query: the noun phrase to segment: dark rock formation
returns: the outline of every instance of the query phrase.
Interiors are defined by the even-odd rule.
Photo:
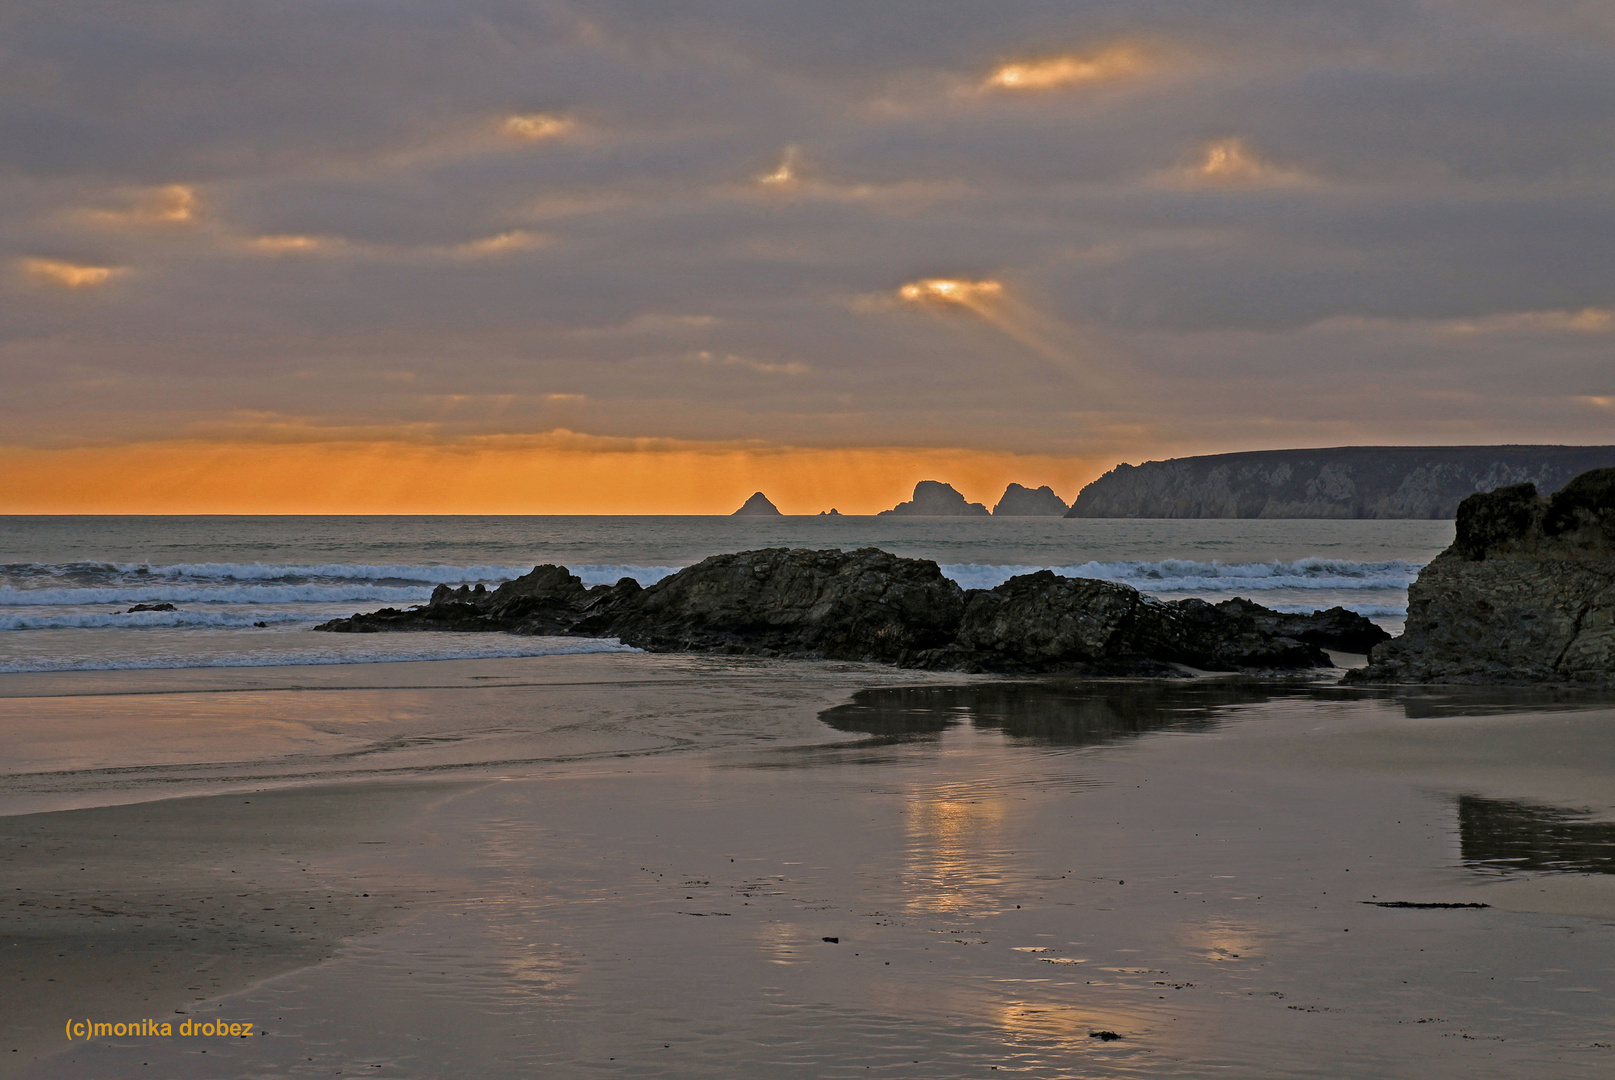
[[[610,636],[650,651],[685,651],[798,656],[899,662],[913,652],[946,644],[952,637],[964,608],[964,593],[957,584],[944,577],[934,562],[901,558],[871,547],[854,552],[777,548],[711,557],[649,587],[627,604],[605,606],[578,625],[578,632]]]
[[[825,517],[835,517],[844,516],[835,508],[833,507],[827,511],[821,511],[818,516]]]
[[[911,667],[970,671],[1168,674],[1178,664],[1211,670],[1329,666],[1320,646],[1351,650],[1377,630],[1365,619],[1340,610],[1288,617],[1240,599],[1216,605],[1197,600],[1161,602],[1117,583],[1059,577],[1048,571],[1019,576],[992,590],[963,590],[928,560],[904,559],[870,547],[854,551],[775,548],[710,557],[643,590],[631,579],[589,589],[561,566],[543,566],[496,589],[439,586],[427,605],[408,611],[391,609],[330,621],[316,629],[340,632],[395,630],[482,630],[609,637],[652,651],[682,651],[880,661]]]
[[[152,604],[140,603],[135,605],[128,609],[125,613],[153,612],[171,612],[177,610],[176,605],[165,602]]]
[[[1174,459],[1118,466],[1080,491],[1068,517],[1226,518],[1450,518],[1467,495],[1521,483],[1534,483],[1542,493],[1554,492],[1584,470],[1615,465],[1615,446],[1473,446],[1465,447],[1348,447],[1327,449],[1261,451]]]
[[[740,508],[733,512],[732,516],[782,516],[780,510],[759,490],[748,498]]]
[[[948,484],[925,479],[917,484],[911,501],[900,503],[892,509],[878,512],[880,516],[989,516],[989,511],[982,503],[968,503],[963,496]]]
[[[1067,504],[1057,496],[1049,486],[1045,485],[1034,490],[1015,483],[1010,483],[998,503],[992,510],[993,516],[1064,516],[1068,510]]]
[[[1615,687],[1615,468],[1603,468],[1580,475],[1548,499],[1527,483],[1469,497],[1458,507],[1455,542],[1426,566],[1410,589],[1406,634],[1373,650],[1369,667],[1350,674],[1353,682],[1540,683]]]

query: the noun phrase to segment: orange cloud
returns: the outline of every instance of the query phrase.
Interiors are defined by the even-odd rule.
[[[139,191],[128,196],[126,207],[117,210],[99,209],[84,211],[84,218],[101,225],[117,226],[142,225],[174,225],[191,223],[197,218],[200,208],[200,201],[194,187],[182,184],[170,184]]]
[[[1049,484],[1068,499],[1111,463],[1051,455],[1024,455],[959,448],[854,448],[766,447],[653,440],[597,439],[560,432],[545,436],[480,440],[451,445],[392,442],[263,443],[182,441],[65,449],[0,448],[0,513],[273,513],[726,514],[761,489],[786,513],[811,514],[834,506],[844,513],[873,513],[910,497],[915,481],[931,478],[951,483],[973,500],[993,504],[1008,483]]]
[[[1168,171],[1157,178],[1171,185],[1248,187],[1302,185],[1314,183],[1315,178],[1295,169],[1277,165],[1263,158],[1241,138],[1224,138],[1201,146],[1198,158],[1191,164]]]
[[[576,126],[575,122],[568,118],[551,114],[537,113],[509,115],[503,122],[502,129],[506,135],[526,141],[537,141],[560,137],[573,131]]]
[[[123,268],[72,263],[65,261],[31,257],[20,260],[23,273],[34,281],[59,287],[77,290],[105,285],[116,275],[122,272]]]
[[[980,89],[1030,92],[1055,90],[1114,81],[1140,74],[1152,66],[1148,57],[1136,46],[1129,44],[1118,44],[1085,54],[1063,55],[1009,62],[997,67],[984,81]]]

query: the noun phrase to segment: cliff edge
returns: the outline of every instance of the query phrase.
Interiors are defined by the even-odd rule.
[[[1460,502],[1470,494],[1528,482],[1548,495],[1589,469],[1615,466],[1615,446],[1518,446],[1402,447],[1351,447],[1243,452],[1120,465],[1081,490],[1066,517],[1213,518],[1453,518]]]
[[[1580,474],[1550,498],[1542,498],[1531,484],[1514,485],[1467,498],[1458,506],[1455,542],[1426,566],[1409,590],[1409,613],[1405,635],[1373,648],[1369,667],[1348,674],[1353,683],[1523,683],[1615,687],[1615,467]]]

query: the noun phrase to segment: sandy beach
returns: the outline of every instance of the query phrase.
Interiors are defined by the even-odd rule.
[[[1615,1062],[1608,1003],[1615,992],[1615,819],[1608,701],[1472,693],[1380,693],[1234,680],[1086,683],[925,676],[864,665],[598,655],[320,668],[5,676],[0,695],[7,762],[3,791],[4,1075],[29,1077],[482,1076],[1135,1076],[1605,1076]],[[253,1022],[251,1038],[147,1036],[67,1041],[72,1019]]]

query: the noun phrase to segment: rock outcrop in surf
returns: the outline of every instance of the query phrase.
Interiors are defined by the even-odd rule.
[[[932,480],[922,480],[915,486],[912,500],[900,503],[892,509],[880,511],[878,516],[988,516],[989,512],[983,504],[969,502],[949,484]]]
[[[1068,505],[1047,485],[1032,490],[1016,483],[1010,483],[992,512],[993,516],[1043,516],[1062,517],[1068,512]]]
[[[782,516],[780,510],[759,490],[748,498],[740,508],[733,512],[731,516]]]
[[[1556,491],[1585,470],[1615,465],[1615,446],[1525,446],[1369,447],[1242,452],[1119,465],[1080,491],[1067,517],[1216,518],[1452,518],[1460,501],[1475,493],[1530,481],[1544,494]]]
[[[1374,648],[1369,667],[1350,673],[1350,681],[1362,683],[1515,683],[1615,687],[1615,468],[1602,468],[1579,475],[1547,499],[1530,484],[1513,485],[1467,498],[1457,508],[1455,542],[1426,566],[1410,588],[1407,628],[1403,636]]]
[[[1162,602],[1119,583],[1059,577],[1048,570],[1016,577],[992,590],[962,589],[929,560],[905,559],[871,547],[852,551],[775,548],[713,556],[643,589],[631,579],[589,588],[562,567],[546,565],[495,589],[439,586],[428,604],[408,611],[388,609],[321,624],[325,631],[471,630],[609,637],[648,650],[875,661],[916,668],[990,672],[1068,672],[1126,675],[1171,675],[1177,665],[1214,670],[1328,667],[1326,648],[1359,651],[1388,636],[1363,617],[1337,608],[1307,616],[1283,615],[1239,599],[1213,604],[1200,600]]]

